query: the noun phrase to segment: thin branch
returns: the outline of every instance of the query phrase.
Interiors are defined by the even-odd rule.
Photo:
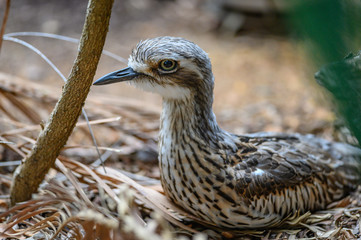
[[[12,37],[27,36],[44,37],[54,39],[61,40],[69,42],[78,44],[79,42],[79,40],[75,38],[55,34],[38,32],[16,32],[12,33],[8,33],[3,36],[6,37]],[[105,50],[103,50],[103,54],[116,60],[123,63],[127,63],[127,61],[126,59],[115,54],[109,51]]]
[[[7,0],[6,5],[5,11],[2,24],[0,32],[0,50],[1,50],[3,38],[5,30],[8,17],[10,9],[10,0]]]
[[[43,180],[47,172],[53,165],[60,151],[66,143],[75,126],[91,86],[104,44],[106,35],[108,28],[113,0],[89,0],[86,17],[80,42],[78,55],[66,84],[64,85],[62,94],[43,130],[40,134],[35,145],[30,153],[14,175],[14,179],[11,191],[11,204],[30,199],[32,194],[37,191],[39,185]]]
[[[66,78],[56,66],[51,62],[49,58],[46,57],[39,49],[28,43],[24,41],[17,38],[12,37],[7,34],[5,34],[3,38],[5,40],[14,42],[24,46],[28,48],[37,54],[53,69],[62,79],[65,83],[67,81]]]

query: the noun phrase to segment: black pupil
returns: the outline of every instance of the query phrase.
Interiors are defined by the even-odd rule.
[[[173,61],[167,60],[163,62],[163,67],[167,69],[171,68],[172,66],[173,68],[174,63],[172,62]]]

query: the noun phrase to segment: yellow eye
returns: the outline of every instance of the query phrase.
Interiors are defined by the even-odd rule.
[[[167,59],[166,60],[162,60],[159,64],[159,68],[164,71],[167,71],[168,72],[173,70],[176,69],[177,65],[177,62],[173,60]]]

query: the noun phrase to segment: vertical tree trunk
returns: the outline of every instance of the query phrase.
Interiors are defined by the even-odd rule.
[[[10,198],[12,204],[30,199],[32,194],[37,191],[39,185],[42,181],[48,171],[53,165],[60,151],[67,141],[74,128],[91,86],[101,54],[108,29],[113,0],[89,0],[86,17],[79,46],[79,51],[68,80],[63,88],[62,94],[51,115],[44,129],[38,137],[37,141],[32,150],[18,169],[14,175]]]

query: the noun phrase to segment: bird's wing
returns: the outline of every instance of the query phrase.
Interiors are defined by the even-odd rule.
[[[345,144],[338,143],[334,143],[308,135],[304,136],[299,134],[289,135],[284,134],[278,135],[266,133],[255,135],[247,135],[239,136],[242,141],[254,145],[257,150],[242,155],[241,160],[233,166],[235,177],[237,179],[236,188],[243,196],[247,197],[264,195],[301,184],[305,182],[314,182],[314,177],[323,182],[327,182],[327,178],[333,178],[333,184],[339,184],[348,187],[355,187],[360,180],[359,165],[361,164],[356,160],[361,158],[361,150]]]

